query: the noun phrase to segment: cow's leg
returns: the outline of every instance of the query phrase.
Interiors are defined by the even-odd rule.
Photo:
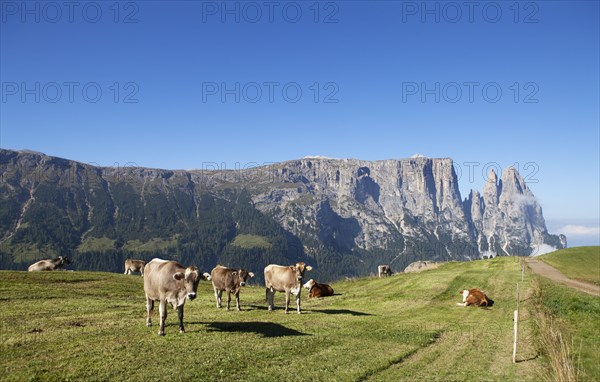
[[[290,297],[291,292],[288,289],[285,293],[285,314],[289,313],[288,312],[289,307]]]
[[[144,268],[143,266],[140,270],[141,276],[142,277],[144,277]]]
[[[221,308],[221,294],[222,292],[216,288],[214,288],[215,297],[216,301],[216,306],[217,308]]]
[[[126,267],[125,270],[124,274],[127,274],[128,270]]]
[[[179,320],[179,325],[180,333],[185,333],[184,324],[183,326],[184,309],[184,305],[181,305],[177,307],[178,318]]]
[[[160,336],[164,336],[165,334],[164,329],[165,323],[167,316],[167,301],[165,300],[161,300],[159,301],[159,305],[160,325],[158,335]]]
[[[272,311],[274,307],[273,308],[274,301],[273,303],[274,298],[273,297],[274,291],[270,288],[266,288],[266,297],[269,311]]]
[[[146,297],[146,301],[147,317],[146,324],[148,327],[152,326],[151,320],[151,316],[154,306],[154,300],[150,299],[147,295]]]
[[[299,292],[296,297],[297,311],[298,314],[301,314],[300,303],[300,292]]]
[[[230,308],[231,294],[231,291],[229,290],[227,291],[228,295],[227,293],[228,298],[227,303],[227,309],[229,312]]]
[[[239,312],[241,310],[240,306],[239,297],[239,292],[241,291],[237,290],[235,294],[236,302],[236,307]]]

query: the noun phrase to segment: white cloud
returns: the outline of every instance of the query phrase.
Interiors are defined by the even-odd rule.
[[[336,159],[330,157],[319,155],[307,155],[309,156],[305,156],[301,159]]]
[[[596,237],[600,236],[600,227],[596,226],[571,225],[566,225],[556,231],[563,234],[569,237]]]
[[[531,257],[535,257],[543,255],[557,250],[557,248],[549,245],[547,244],[539,244],[541,245],[536,245],[532,246],[532,251],[530,255]]]
[[[527,195],[523,194],[512,194],[511,196],[511,200],[513,203],[522,207],[529,205],[535,205],[537,202],[536,198],[532,195],[531,194]]]

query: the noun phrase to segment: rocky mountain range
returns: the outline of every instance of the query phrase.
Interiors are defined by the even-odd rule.
[[[80,269],[119,271],[124,257],[167,257],[209,268],[218,263],[241,265],[258,270],[269,262],[290,263],[300,260],[312,263],[323,280],[374,273],[377,264],[390,263],[397,270],[416,260],[468,260],[501,255],[530,255],[542,246],[566,247],[566,237],[548,234],[540,205],[515,168],[507,168],[500,176],[492,171],[482,193],[473,190],[462,200],[452,160],[420,157],[397,160],[368,161],[314,157],[240,170],[165,170],[134,167],[99,167],[33,152],[4,150],[0,152],[0,267],[22,269],[33,260],[61,253],[71,255]]]

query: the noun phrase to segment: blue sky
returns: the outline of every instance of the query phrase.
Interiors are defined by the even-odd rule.
[[[0,71],[1,80],[0,147],[26,149],[105,166],[120,165],[192,169],[219,163],[228,168],[282,161],[312,155],[373,160],[408,157],[417,153],[432,157],[453,157],[459,172],[463,198],[470,188],[483,189],[485,169],[515,165],[542,204],[550,232],[567,232],[571,244],[598,244],[600,181],[599,3],[595,1],[475,2],[470,7],[467,2],[287,1],[272,2],[152,1],[82,1],[69,6],[62,2],[0,1]]]

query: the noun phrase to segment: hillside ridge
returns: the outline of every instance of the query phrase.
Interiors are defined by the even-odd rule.
[[[259,265],[265,262],[292,263],[299,260],[312,262],[324,274],[338,276],[368,275],[380,263],[390,263],[398,270],[416,260],[465,260],[502,255],[529,255],[543,244],[562,249],[566,244],[566,238],[548,234],[540,205],[516,170],[510,167],[499,177],[492,171],[482,193],[473,190],[463,201],[452,159],[421,157],[372,161],[312,157],[244,169],[169,170],[138,167],[100,167],[33,152],[1,149],[0,154],[0,189],[5,197],[0,200],[0,267],[19,268],[31,260],[61,253],[71,254],[96,270],[116,270],[125,256],[152,257],[158,255],[208,266],[224,262]],[[238,235],[254,235],[263,239],[244,242],[244,246],[232,245]],[[263,244],[257,247],[247,246],[251,242]]]

